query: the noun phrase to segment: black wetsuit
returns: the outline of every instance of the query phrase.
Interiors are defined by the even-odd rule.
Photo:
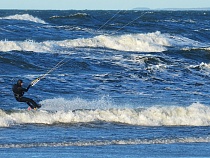
[[[26,92],[27,92],[31,86],[30,84],[27,88],[23,88],[20,84],[16,83],[18,84],[14,84],[12,89],[14,94],[15,99],[20,102],[26,102],[32,109],[39,108],[41,107],[33,100],[29,98],[23,97],[25,91]]]

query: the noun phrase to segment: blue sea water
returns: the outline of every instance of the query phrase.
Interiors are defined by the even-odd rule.
[[[0,10],[0,81],[1,85],[0,110],[0,157],[8,158],[15,157],[56,157],[91,157],[123,158],[152,157],[164,158],[169,157],[210,157],[210,77],[210,11],[93,11],[83,10],[57,11],[51,10],[47,11],[31,10]],[[47,74],[24,95],[42,104],[42,108],[36,111],[27,111],[27,104],[18,102],[14,99],[11,87],[19,79],[23,79],[25,88],[32,80]]]

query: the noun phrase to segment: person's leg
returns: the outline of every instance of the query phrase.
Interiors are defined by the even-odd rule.
[[[21,102],[25,102],[33,109],[37,107],[39,108],[40,107],[36,102],[29,98],[23,97],[21,97],[19,101]]]
[[[35,108],[34,105],[27,101],[26,103],[28,104],[31,109],[34,109]]]

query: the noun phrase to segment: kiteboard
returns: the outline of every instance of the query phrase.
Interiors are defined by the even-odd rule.
[[[43,106],[40,104],[39,103],[38,107],[37,107],[33,109],[32,109],[29,105],[27,109],[28,111],[32,110],[36,111],[36,110],[41,108]]]

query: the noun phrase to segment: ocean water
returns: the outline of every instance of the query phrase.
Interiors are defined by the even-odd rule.
[[[210,11],[92,11],[84,10],[56,11],[0,10],[0,75],[1,91],[0,104],[0,157],[8,158],[17,157],[48,157],[55,158],[59,157],[66,158],[73,157],[77,158],[86,157],[120,158],[155,157],[161,158],[170,157],[185,157],[189,158],[210,157],[210,24]],[[19,103],[14,99],[11,87],[19,79],[23,79],[25,88],[31,81],[43,76],[43,78],[24,95],[42,104],[42,108],[36,111],[28,111],[26,103]]]

